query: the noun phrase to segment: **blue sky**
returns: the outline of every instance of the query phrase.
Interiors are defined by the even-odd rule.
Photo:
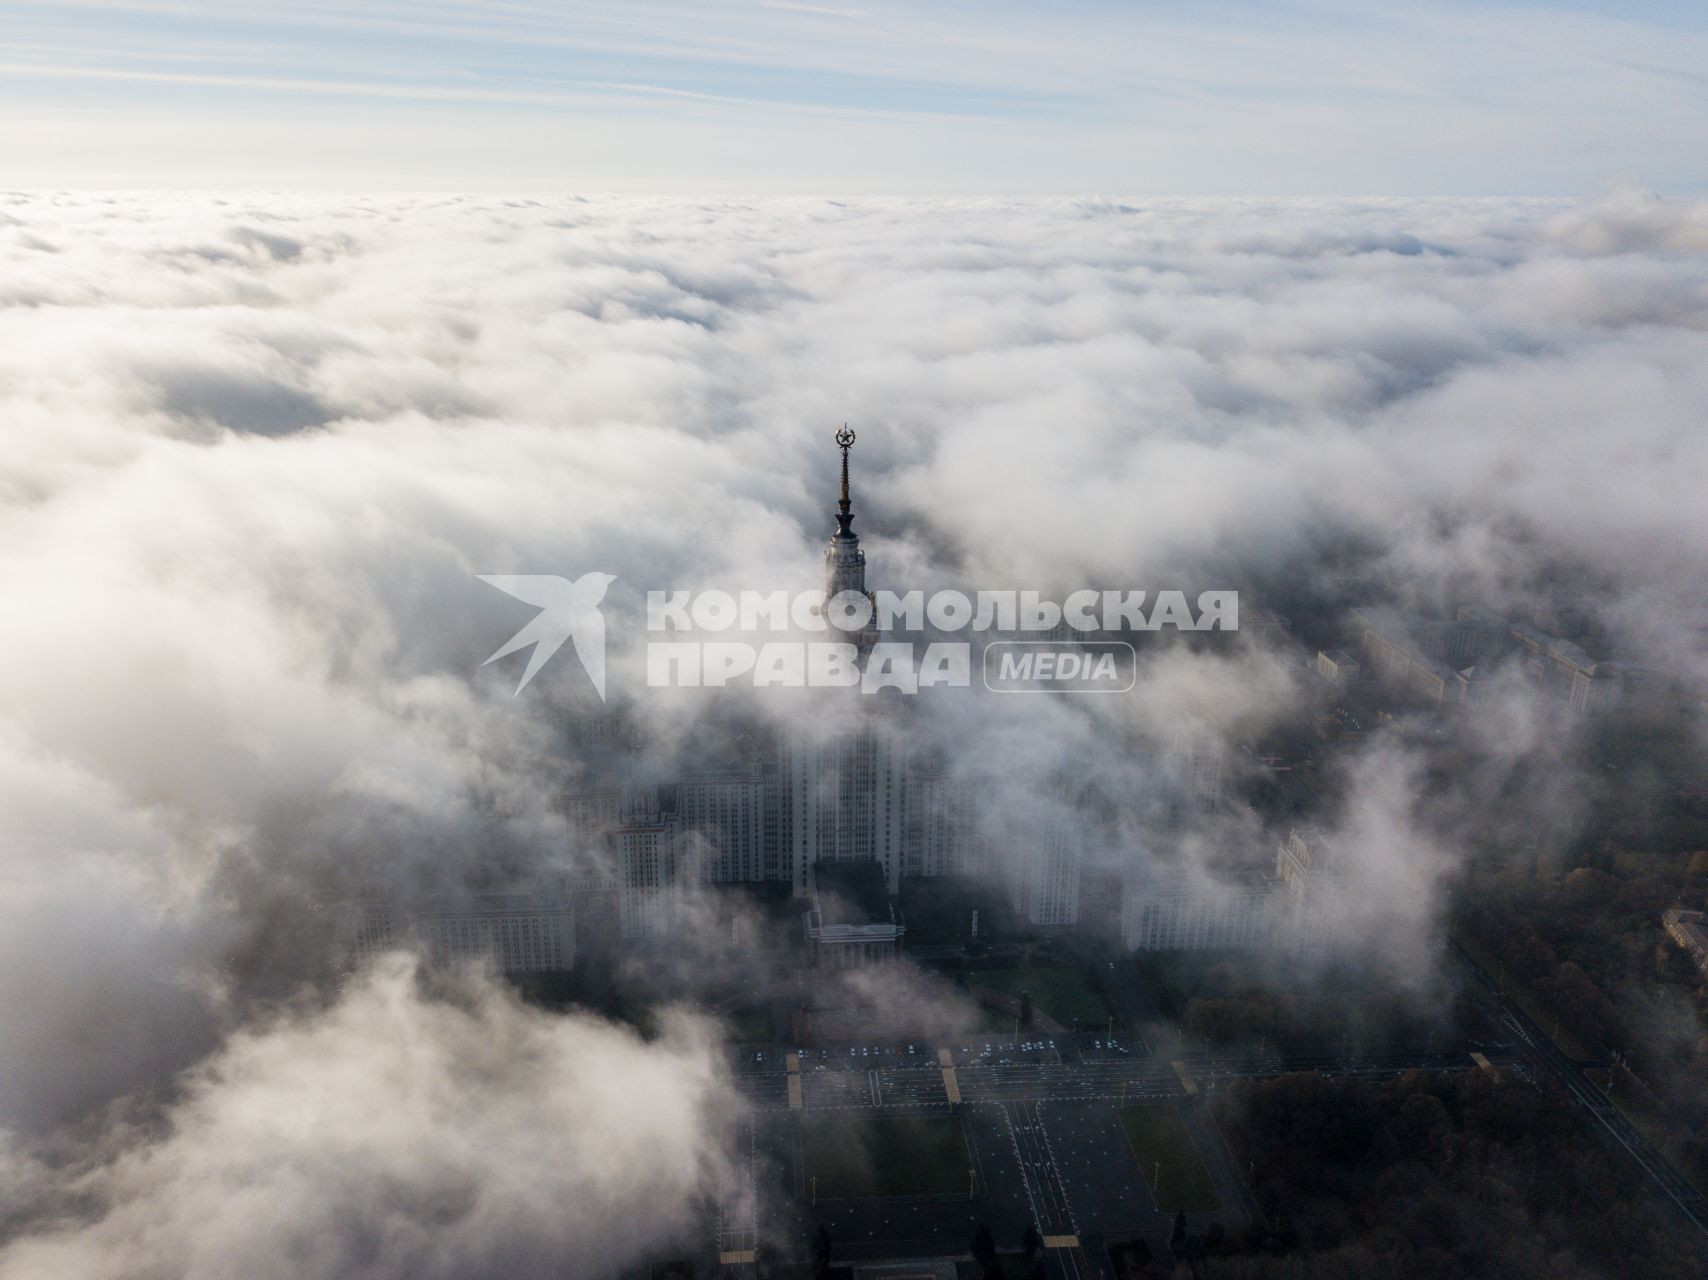
[[[1708,5],[1676,3],[1421,4],[1156,2],[891,4],[881,0],[727,0],[717,5],[608,0],[291,0],[0,0],[0,170],[11,185],[274,186],[830,193],[1091,191],[1172,194],[1574,194],[1628,181],[1671,192],[1708,189]]]

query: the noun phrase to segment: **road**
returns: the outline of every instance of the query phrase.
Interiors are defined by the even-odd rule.
[[[1079,1229],[1049,1141],[1049,1137],[1036,1103],[1017,1102],[1004,1105],[1002,1109],[1015,1159],[1023,1178],[1033,1223],[1047,1244],[1070,1240],[1077,1242]],[[1045,1251],[1046,1268],[1051,1275],[1065,1277],[1074,1275],[1067,1248],[1051,1247]]]
[[[733,1053],[729,1078],[771,1136],[761,1143],[788,1186],[790,1233],[804,1239],[819,1222],[831,1227],[839,1256],[851,1258],[960,1250],[981,1221],[997,1230],[1001,1247],[1014,1248],[1028,1219],[1053,1246],[1045,1252],[1048,1272],[1061,1280],[1104,1270],[1093,1251],[1073,1246],[1113,1231],[1166,1231],[1168,1211],[1154,1203],[1125,1153],[1117,1106],[1129,1102],[1168,1102],[1180,1111],[1234,1221],[1257,1214],[1249,1187],[1202,1105],[1229,1081],[1304,1072],[1384,1080],[1412,1071],[1463,1071],[1473,1062],[1465,1050],[1377,1054],[1338,1052],[1151,1057],[1143,1042],[1041,1034],[1029,1041],[985,1036],[939,1047],[924,1042],[803,1049],[796,1063],[799,1110],[891,1109],[917,1112],[952,1111],[946,1081],[954,1075],[970,1151],[977,1165],[977,1194],[892,1201],[811,1201],[799,1172],[798,1129],[786,1117],[791,1101],[785,1049]],[[1530,1080],[1537,1072],[1558,1080],[1593,1123],[1696,1228],[1708,1235],[1708,1204],[1559,1048],[1467,955],[1459,955],[1478,980],[1486,1010],[1513,1042],[1482,1049],[1505,1075]],[[753,1237],[752,1198],[757,1189],[749,1181],[742,1214],[729,1214],[720,1225],[725,1246]]]
[[[986,1056],[974,1045],[950,1047],[963,1103],[1159,1100],[1189,1096],[1173,1064],[1140,1057],[1086,1058],[1052,1049],[1032,1053],[1015,1053],[1004,1047]],[[812,1110],[885,1107],[913,1108],[949,1105],[943,1075],[933,1059],[903,1056],[884,1066],[866,1065],[875,1059],[862,1058],[854,1069],[843,1066],[849,1059],[830,1053],[823,1062],[803,1061],[800,1074],[803,1109]],[[1303,1055],[1190,1056],[1181,1060],[1191,1078],[1208,1091],[1234,1079],[1267,1077],[1298,1072],[1319,1072],[1327,1075],[1390,1078],[1412,1070],[1439,1071],[1468,1069],[1472,1062],[1465,1051],[1377,1055],[1323,1053]],[[733,1081],[744,1097],[756,1108],[788,1108],[787,1073],[769,1059],[734,1072]],[[1521,1056],[1509,1050],[1489,1049],[1488,1056],[1498,1066],[1524,1074]]]
[[[1256,1204],[1201,1104],[1228,1081],[1306,1071],[1384,1079],[1412,1070],[1464,1070],[1472,1064],[1468,1053],[1252,1055],[1184,1059],[1160,1062],[1122,1044],[1076,1037],[1042,1037],[1028,1050],[998,1038],[943,1046],[964,1105],[952,1108],[937,1047],[923,1043],[800,1051],[791,1074],[787,1050],[746,1051],[732,1056],[732,1083],[749,1102],[759,1141],[770,1184],[786,1194],[772,1205],[781,1234],[804,1240],[822,1223],[831,1231],[839,1258],[875,1258],[960,1252],[980,1223],[993,1227],[1002,1248],[1016,1249],[1028,1221],[1047,1240],[1046,1271],[1058,1280],[1105,1273],[1099,1249],[1079,1247],[1111,1232],[1145,1231],[1159,1250],[1167,1235],[1173,1208],[1155,1204],[1121,1130],[1118,1107],[1124,1102],[1167,1103],[1179,1109],[1219,1189],[1224,1211],[1190,1216],[1195,1232],[1217,1219],[1234,1226],[1256,1214]],[[842,1201],[817,1199],[801,1172],[798,1128],[791,1121],[790,1077],[798,1081],[799,1110],[817,1112],[865,1110],[960,1114],[975,1168],[976,1194]],[[719,1224],[719,1247],[731,1250],[755,1235],[752,1173],[738,1202],[727,1207]],[[1490,1058],[1519,1077],[1527,1074],[1519,1055],[1490,1049]]]
[[[1703,1234],[1708,1236],[1708,1203],[1583,1072],[1584,1065],[1565,1054],[1517,1004],[1506,996],[1496,981],[1455,942],[1452,948],[1479,981],[1484,999],[1500,1023],[1513,1033],[1543,1070],[1559,1082],[1594,1121],[1664,1195]]]

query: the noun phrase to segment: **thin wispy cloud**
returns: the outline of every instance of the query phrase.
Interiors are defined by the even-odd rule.
[[[1708,105],[1699,76],[1708,59],[1708,17],[1668,6],[1351,6],[1316,4],[1163,6],[759,3],[711,7],[661,3],[486,4],[463,0],[408,6],[373,0],[339,6],[24,0],[11,6],[0,52],[7,69],[0,110],[29,114],[38,127],[0,153],[14,176],[92,183],[154,164],[161,182],[268,177],[256,147],[274,150],[273,173],[289,182],[295,157],[314,157],[321,184],[386,177],[416,185],[735,187],[810,191],[860,189],[1088,189],[1194,193],[1577,192],[1623,178],[1680,190],[1708,184]],[[286,113],[281,94],[372,100],[338,121]]]

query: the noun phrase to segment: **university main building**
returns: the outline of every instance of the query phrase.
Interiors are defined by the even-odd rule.
[[[689,761],[673,784],[612,785],[577,791],[566,800],[571,829],[592,853],[579,894],[613,893],[624,939],[668,938],[687,901],[702,884],[785,882],[804,903],[809,947],[822,964],[874,957],[894,948],[905,929],[890,903],[903,878],[997,873],[990,838],[978,828],[976,801],[986,780],[955,776],[940,757],[914,743],[902,714],[884,715],[856,697],[833,722],[818,719],[798,726],[750,725],[718,760]],[[1077,920],[1079,875],[1077,847],[1064,823],[1037,833],[1045,856],[1017,859],[1030,873],[1011,877],[1015,904],[1032,924],[1067,925]],[[845,427],[836,434],[842,468],[833,529],[824,554],[824,597],[850,592],[868,595],[865,554],[854,526],[849,461],[855,434]],[[877,641],[876,623],[850,637],[862,651]]]
[[[894,903],[904,879],[972,876],[998,886],[1020,919],[1044,930],[1079,924],[1095,803],[1064,783],[998,777],[957,771],[931,738],[927,698],[870,698],[848,689],[829,689],[811,712],[783,725],[739,707],[699,745],[686,745],[668,777],[637,776],[640,757],[609,715],[578,726],[598,750],[585,779],[560,799],[570,841],[568,872],[532,893],[487,895],[438,904],[366,904],[359,913],[358,953],[377,952],[413,938],[442,960],[485,954],[509,972],[571,969],[583,937],[602,936],[632,947],[666,946],[686,925],[708,886],[769,886],[797,900],[806,952],[822,967],[862,964],[896,953],[907,931]],[[1096,874],[1107,927],[1133,948],[1162,950],[1267,946],[1282,923],[1325,921],[1334,892],[1333,856],[1314,833],[1296,832],[1277,850],[1274,875],[1260,874],[1248,884],[1187,886],[1148,876],[1143,857],[1118,849],[1120,867]],[[855,434],[844,427],[835,437],[842,456],[839,495],[823,562],[825,599],[849,592],[867,595],[866,558],[854,526],[849,463]],[[1214,809],[1221,801],[1222,745],[1200,734],[1183,733],[1163,761],[1194,807]],[[862,654],[879,640],[874,620],[850,638]]]

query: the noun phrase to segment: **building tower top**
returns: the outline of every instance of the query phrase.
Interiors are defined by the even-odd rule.
[[[854,431],[845,424],[835,433],[834,439],[842,453],[839,497],[836,515],[836,530],[830,539],[824,555],[825,583],[824,590],[827,603],[845,591],[866,595],[864,554],[860,548],[858,535],[852,530],[853,514],[850,495],[849,454],[856,438]],[[865,627],[850,637],[863,651],[876,641],[875,621],[869,619]]]
[[[834,437],[842,452],[840,492],[837,515],[837,537],[852,537],[851,524],[854,517],[851,508],[849,475],[849,453],[856,439],[855,432],[844,423]]]

